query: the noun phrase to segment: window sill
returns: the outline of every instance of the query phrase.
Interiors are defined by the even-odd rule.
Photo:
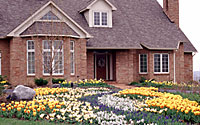
[[[75,74],[71,74],[69,75],[75,77]]]
[[[169,75],[169,71],[168,73],[153,73],[156,75]]]
[[[111,26],[105,25],[107,26],[101,25],[94,25],[91,27],[98,28],[113,28]]]
[[[147,75],[149,73],[141,73],[139,72],[140,75]]]
[[[55,77],[64,76],[64,74],[63,74],[54,74],[51,76],[57,76]],[[51,75],[47,74],[43,74],[44,77],[49,77]]]
[[[35,77],[35,74],[27,74],[27,77]]]

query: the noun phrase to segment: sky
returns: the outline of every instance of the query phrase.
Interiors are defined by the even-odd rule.
[[[181,29],[192,43],[195,47],[197,49],[198,53],[196,53],[193,59],[193,70],[196,71],[200,71],[200,13],[200,0],[179,0],[179,5],[180,23],[180,27]],[[157,0],[161,5],[162,7],[163,5],[163,0]]]

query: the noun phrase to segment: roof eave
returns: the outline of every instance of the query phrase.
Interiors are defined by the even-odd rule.
[[[148,49],[151,50],[176,50],[178,48],[153,48],[148,46],[141,43],[140,42],[141,46],[143,46]]]
[[[7,36],[10,37],[19,37],[21,32],[23,31],[33,23],[35,21],[31,21],[32,19],[37,17],[37,15],[50,5],[53,5],[55,9],[59,12],[65,16],[63,17],[70,21],[73,25],[77,27],[77,29],[85,35],[86,36],[80,38],[92,38],[93,36],[91,35],[77,23],[62,10],[52,1],[50,1],[47,3],[38,10],[25,21],[16,28],[9,33],[8,34]],[[22,31],[19,30],[23,29],[22,30]],[[20,33],[15,33],[18,32]]]
[[[105,50],[110,49],[119,49],[123,50],[128,49],[141,49],[143,48],[131,47],[85,47],[88,49],[99,49],[97,50],[103,49],[107,49]]]
[[[82,13],[86,11],[86,10],[90,10],[92,5],[98,1],[96,0],[95,0],[86,7],[79,11],[79,13]],[[114,5],[107,0],[103,0],[112,8],[112,11],[116,11],[117,9]]]

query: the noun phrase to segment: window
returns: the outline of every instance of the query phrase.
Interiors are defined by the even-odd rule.
[[[44,40],[43,43],[43,71],[44,75],[49,75],[52,70],[53,73],[51,74],[56,75],[63,75],[64,71],[63,60],[63,41],[59,40],[52,41],[48,40]]]
[[[42,17],[41,20],[59,20],[59,19],[55,14],[50,11]]]
[[[106,12],[94,12],[94,25],[97,26],[107,26],[108,24],[108,13]]]
[[[139,62],[140,60],[139,65],[139,72],[142,73],[147,73],[148,72],[147,69],[147,62],[148,64],[147,58],[147,54],[140,54],[139,57]]]
[[[102,13],[102,25],[105,25],[106,27],[107,23],[107,13],[103,12]]]
[[[35,75],[35,52],[34,41],[32,40],[28,40],[27,43],[27,68],[28,66],[27,70],[27,74],[30,75]]]
[[[100,25],[100,12],[94,12],[94,25]]]
[[[169,54],[154,54],[154,72],[157,73],[169,73]]]
[[[70,41],[70,69],[71,75],[74,75],[75,73],[75,69],[74,56],[74,41]]]

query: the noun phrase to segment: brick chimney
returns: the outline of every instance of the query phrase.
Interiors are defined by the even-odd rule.
[[[179,0],[163,0],[163,10],[170,20],[172,22],[174,22],[179,28]]]

